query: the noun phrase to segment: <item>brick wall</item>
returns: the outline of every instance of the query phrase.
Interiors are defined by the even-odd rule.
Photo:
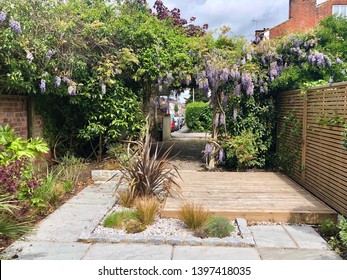
[[[332,5],[347,5],[347,0],[332,0],[324,2],[317,6],[316,4],[316,0],[289,0],[289,20],[286,21],[270,29],[270,38],[274,38],[286,35],[292,33],[300,32],[304,32],[309,30],[316,26],[321,20],[328,16],[332,15]]]
[[[32,137],[36,137],[41,135],[42,131],[42,121],[41,117],[31,111],[33,107],[28,106],[29,98],[22,96],[6,96],[2,95],[0,98],[0,124],[4,126],[4,125],[9,124],[15,131],[19,136],[25,139]],[[30,129],[30,122],[32,127]]]

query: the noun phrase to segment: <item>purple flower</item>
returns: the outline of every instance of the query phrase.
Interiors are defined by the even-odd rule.
[[[27,51],[26,54],[26,58],[29,63],[33,63],[32,62],[34,58],[33,54],[29,51]]]
[[[339,65],[342,65],[343,63],[343,61],[339,58],[337,58],[336,61]]]
[[[330,85],[334,82],[332,77],[329,78],[329,83]]]
[[[208,157],[212,156],[212,153],[213,147],[211,143],[207,143],[205,146],[205,148],[204,152],[205,156],[210,156]]]
[[[341,72],[342,75],[346,75],[346,72],[344,68]]]
[[[56,76],[55,79],[55,86],[56,88],[60,87],[62,79],[58,76]]]
[[[62,80],[63,81],[67,84],[70,84],[71,82],[71,80],[69,78],[65,77],[63,77]]]
[[[73,86],[69,86],[68,89],[68,93],[71,95],[76,95],[77,89],[75,85],[71,85]]]
[[[265,65],[266,65],[266,61],[264,56],[260,56],[262,57],[260,59],[262,64]]]
[[[119,69],[116,68],[114,71],[114,74],[117,75],[120,73]]]
[[[248,96],[253,95],[254,91],[254,84],[252,83],[250,84],[249,84],[247,88],[246,93]]]
[[[46,54],[46,56],[50,59],[55,53],[55,51],[53,50],[49,50]]]
[[[234,94],[235,96],[239,96],[241,92],[241,86],[242,85],[238,84],[236,86],[235,84],[234,90]]]
[[[10,23],[10,27],[13,32],[20,34],[22,34],[22,31],[20,23],[11,18]]]
[[[251,76],[247,73],[242,73],[241,81],[243,89],[247,90],[246,89],[248,88],[251,83]]]
[[[46,81],[43,79],[41,79],[40,84],[40,89],[41,93],[44,93],[46,90]]]
[[[232,78],[232,79],[236,80],[240,78],[240,74],[237,68],[233,68],[231,71],[230,75]]]
[[[3,11],[0,11],[0,22],[3,23],[6,19],[7,14]]]

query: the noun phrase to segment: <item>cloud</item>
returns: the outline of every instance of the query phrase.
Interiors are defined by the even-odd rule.
[[[164,0],[163,3],[171,9],[175,7],[180,8],[182,17],[188,19],[193,16],[197,18],[196,23],[200,25],[207,23],[210,27],[210,29],[216,29],[226,25],[230,26],[234,34],[243,35],[250,39],[253,36],[256,29],[261,29],[267,27],[272,27],[288,19],[288,0],[278,0],[276,1],[260,0],[190,0]],[[156,0],[148,0],[151,7]]]

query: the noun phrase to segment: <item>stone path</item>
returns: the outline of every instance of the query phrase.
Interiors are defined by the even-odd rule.
[[[250,227],[256,246],[252,248],[195,246],[183,246],[136,244],[109,244],[101,243],[85,244],[77,241],[82,232],[96,227],[96,223],[101,219],[107,209],[111,207],[115,200],[114,195],[115,185],[113,181],[88,187],[42,221],[31,235],[27,236],[26,240],[18,241],[5,250],[5,257],[26,260],[171,260],[208,260],[212,259],[233,260],[288,259],[303,260],[336,260],[341,259],[329,247],[323,239],[310,226],[254,226]],[[98,178],[102,180],[102,176]]]

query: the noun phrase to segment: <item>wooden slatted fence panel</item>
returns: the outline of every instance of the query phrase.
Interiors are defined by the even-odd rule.
[[[291,146],[298,151],[288,175],[308,190],[327,204],[342,214],[347,216],[347,150],[344,146],[347,120],[347,83],[340,83],[329,86],[316,87],[311,89],[304,93],[299,90],[281,93],[278,97],[277,102],[279,111],[278,128],[278,133],[281,137],[278,140],[277,147],[278,151],[284,145]],[[301,139],[297,139],[293,140],[290,136],[290,129],[294,129],[292,125],[284,120],[289,116],[294,114],[301,125]]]

